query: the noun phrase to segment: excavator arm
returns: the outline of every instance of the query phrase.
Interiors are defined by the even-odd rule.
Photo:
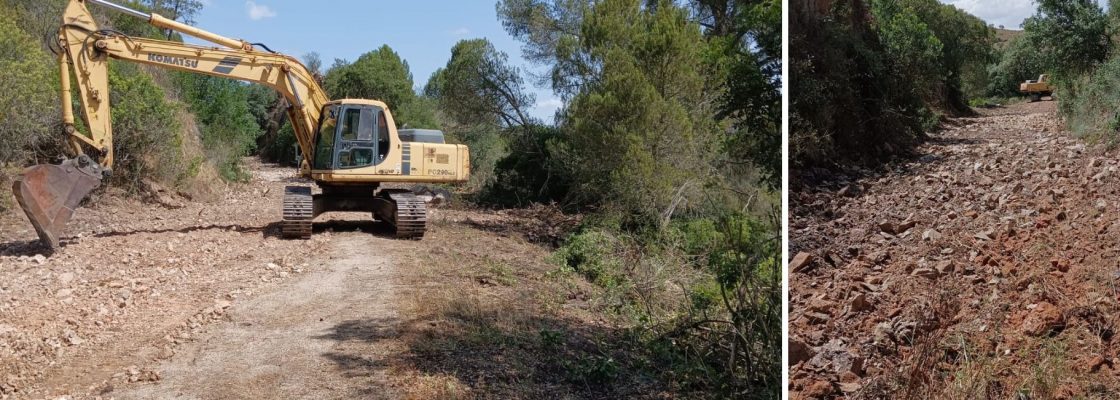
[[[112,59],[262,84],[274,89],[287,99],[290,106],[287,111],[302,153],[307,157],[314,157],[312,146],[321,111],[329,100],[311,72],[293,57],[272,52],[262,45],[263,52],[246,41],[227,38],[153,14],[144,13],[101,0],[69,0],[59,32],[59,68],[61,76],[61,99],[64,128],[74,157],[56,165],[39,165],[28,168],[14,184],[13,192],[43,241],[55,249],[59,244],[59,236],[79,204],[112,170],[114,159],[107,62]],[[129,36],[117,31],[100,28],[87,8],[89,2],[146,20],[158,28],[169,29],[213,43],[218,46],[207,47]],[[81,113],[89,134],[76,130],[72,98],[75,85],[80,99]]]
[[[115,59],[183,71],[258,83],[272,88],[286,98],[291,106],[288,111],[300,147],[304,155],[310,155],[313,137],[322,108],[329,100],[311,72],[293,57],[268,51],[259,51],[246,41],[227,38],[153,14],[147,14],[100,0],[71,0],[64,14],[64,23],[60,29],[59,40],[63,50],[59,55],[62,84],[63,121],[77,156],[85,146],[91,147],[99,153],[100,165],[110,169],[113,163],[111,122],[108,92],[108,60]],[[147,20],[154,26],[172,30],[217,44],[225,48],[198,46],[175,42],[127,36],[120,32],[99,29],[85,3],[96,3]],[[71,70],[75,78],[84,119],[89,129],[89,137],[74,130],[74,114],[71,108]]]

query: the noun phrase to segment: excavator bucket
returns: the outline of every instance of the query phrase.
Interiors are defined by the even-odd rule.
[[[13,183],[13,192],[17,200],[36,230],[43,243],[53,249],[59,248],[59,240],[79,203],[93,190],[100,185],[103,175],[101,167],[84,155],[78,158],[66,160],[59,165],[42,164],[27,168]]]

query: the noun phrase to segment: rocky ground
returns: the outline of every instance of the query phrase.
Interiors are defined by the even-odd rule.
[[[883,171],[806,172],[807,184],[791,193],[790,250],[790,326],[791,390],[802,398],[1020,398],[1117,398],[1120,394],[1120,373],[1112,340],[1120,317],[1118,282],[1120,278],[1120,160],[1103,146],[1088,144],[1062,130],[1052,101],[982,111],[979,117],[954,120],[918,149],[918,154]]]
[[[596,351],[598,342],[614,333],[588,306],[590,285],[578,278],[554,275],[555,265],[547,261],[553,244],[579,221],[548,207],[501,211],[444,208],[430,211],[430,231],[423,241],[390,240],[387,227],[362,215],[342,214],[319,217],[310,242],[278,239],[279,206],[284,185],[299,181],[290,169],[252,163],[253,181],[228,188],[220,202],[204,203],[170,196],[156,204],[117,194],[100,193],[75,215],[63,248],[51,255],[37,244],[35,234],[21,213],[0,214],[0,399],[45,398],[278,398],[599,397],[616,393],[618,389],[592,387],[564,372],[561,357]]]

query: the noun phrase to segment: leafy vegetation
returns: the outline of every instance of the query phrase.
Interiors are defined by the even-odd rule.
[[[523,57],[548,69],[536,83],[550,86],[563,103],[554,128],[522,123],[515,113],[490,113],[508,146],[516,150],[495,163],[495,179],[488,184],[482,200],[490,204],[513,205],[547,201],[590,214],[583,227],[562,244],[554,257],[563,271],[571,271],[606,289],[604,303],[630,331],[655,371],[690,392],[743,397],[775,397],[780,388],[780,256],[776,221],[769,219],[775,199],[770,189],[780,187],[780,1],[696,1],[683,4],[666,1],[609,0],[600,2],[507,0],[498,3],[499,17],[509,33],[524,43]],[[490,109],[517,110],[522,103],[476,91],[474,102],[501,105]],[[600,363],[585,363],[579,371],[610,371]],[[683,297],[674,285],[685,288]]]
[[[937,125],[939,114],[964,115],[971,113],[971,98],[986,97],[990,76],[988,70],[994,56],[995,33],[983,21],[952,6],[933,0],[887,1],[883,0],[837,2],[830,10],[809,10],[804,3],[792,4],[791,71],[791,160],[795,169],[803,171],[810,167],[837,164],[874,164],[906,150]]]
[[[49,149],[59,146],[57,123],[52,122],[58,117],[53,111],[57,108],[54,92],[48,83],[58,79],[51,73],[54,69],[46,55],[40,51],[33,38],[17,25],[20,16],[0,1],[0,69],[7,70],[5,79],[0,79],[0,90],[4,95],[0,97],[0,142],[5,143],[0,148],[0,164],[23,164],[50,157]]]
[[[239,168],[241,157],[248,155],[254,150],[257,138],[261,130],[257,118],[269,97],[251,89],[248,85],[233,80],[196,74],[176,73],[176,83],[200,125],[202,141],[210,159],[218,166],[222,177],[231,181],[246,179],[245,173]]]

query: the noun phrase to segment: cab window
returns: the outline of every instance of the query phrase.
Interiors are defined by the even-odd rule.
[[[361,130],[361,109],[347,109],[343,118],[343,123],[341,133],[341,140],[358,140]]]
[[[317,140],[312,168],[321,170],[333,168],[333,161],[335,137],[335,129],[337,125],[337,106],[327,106],[321,116],[320,127],[317,137]]]
[[[376,114],[380,114],[380,110],[372,107],[354,107],[345,110],[341,129],[338,155],[338,168],[358,168],[378,163],[382,160],[376,156],[377,145],[375,139]]]
[[[389,131],[386,118],[384,113],[379,108],[376,113],[378,117],[377,131],[378,151],[378,162],[385,159],[388,154],[390,146]]]

